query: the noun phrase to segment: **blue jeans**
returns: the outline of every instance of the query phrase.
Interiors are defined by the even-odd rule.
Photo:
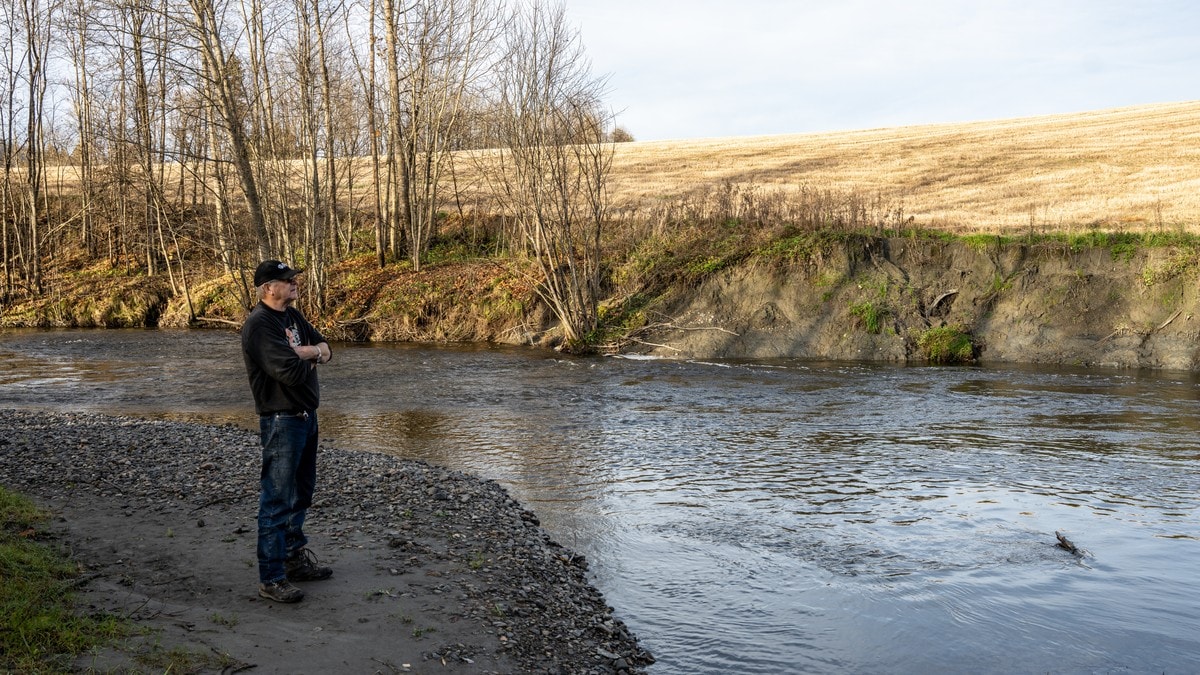
[[[307,544],[303,528],[307,508],[311,506],[316,477],[316,459],[318,440],[318,425],[315,411],[299,415],[279,414],[260,416],[260,435],[263,451],[258,528],[257,554],[260,582],[272,583],[286,578],[284,562]]]

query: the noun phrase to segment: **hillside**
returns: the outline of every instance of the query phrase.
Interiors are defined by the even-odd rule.
[[[1200,230],[1200,101],[1028,118],[814,134],[629,143],[617,145],[610,188],[617,207],[646,206],[725,183],[791,190],[803,185],[874,194],[899,205],[918,225],[962,232],[1028,232],[1068,232],[1095,227],[1133,231],[1167,227]]]

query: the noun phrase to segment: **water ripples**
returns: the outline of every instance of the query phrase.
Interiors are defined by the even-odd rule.
[[[570,359],[517,349],[339,345],[335,364],[323,372],[322,434],[338,444],[418,458],[496,479],[535,510],[555,538],[588,556],[597,585],[659,659],[654,673],[1005,672],[1200,671],[1200,608],[1194,598],[1194,561],[1200,552],[1200,452],[1197,448],[1199,385],[1190,375],[1040,368],[923,368],[841,363]],[[27,405],[245,422],[248,398],[235,337],[227,332],[11,332],[0,347],[0,406]],[[1077,557],[1056,546],[1055,531],[1065,532],[1087,552]]]

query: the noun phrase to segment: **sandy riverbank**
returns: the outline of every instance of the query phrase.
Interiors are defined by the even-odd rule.
[[[0,484],[29,496],[55,515],[49,529],[83,567],[80,609],[125,615],[150,630],[119,648],[80,658],[79,669],[152,672],[153,655],[173,650],[188,652],[200,672],[313,673],[598,673],[641,672],[653,660],[586,579],[586,560],[555,543],[526,511],[496,483],[427,464],[321,445],[318,493],[307,526],[311,548],[336,571],[332,579],[303,585],[308,597],[298,605],[281,605],[258,598],[254,549],[259,453],[256,436],[241,429],[101,416],[0,410]]]

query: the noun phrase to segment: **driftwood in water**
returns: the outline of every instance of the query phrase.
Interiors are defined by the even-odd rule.
[[[236,321],[213,317],[194,317],[194,321],[199,322],[219,323],[229,325],[240,329],[243,324],[243,321]]]
[[[1056,531],[1055,534],[1058,541],[1057,546],[1066,550],[1077,556],[1082,556],[1084,552],[1080,549],[1066,537],[1063,533]]]

